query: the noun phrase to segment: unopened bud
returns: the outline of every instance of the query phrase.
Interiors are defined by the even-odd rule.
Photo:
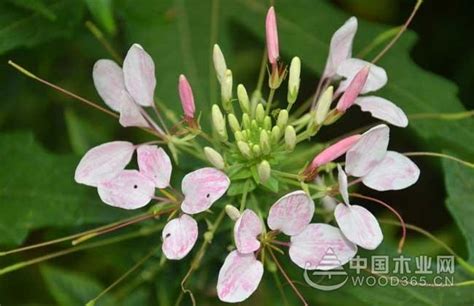
[[[251,158],[252,156],[251,150],[249,146],[246,142],[242,141],[237,141],[237,146],[239,150],[242,154],[243,155],[247,158]]]
[[[227,69],[224,74],[224,77],[221,83],[221,96],[224,108],[227,112],[231,112],[232,104],[231,106],[232,92],[232,87],[233,83],[232,72],[231,70]]]
[[[273,5],[267,12],[266,21],[266,40],[268,56],[269,61],[272,65],[276,64],[279,57],[279,48],[278,35],[276,19],[276,16]]]
[[[256,120],[254,118],[251,122],[251,129],[254,130],[258,130],[259,128],[259,126]]]
[[[224,141],[227,141],[228,137],[226,128],[225,119],[220,109],[215,103],[212,107],[212,120],[213,126],[220,139]]]
[[[234,114],[230,113],[229,115],[228,113],[228,119],[229,125],[234,133],[241,130],[240,123],[239,124],[238,120]]]
[[[219,80],[220,84],[224,78],[225,71],[227,70],[225,59],[222,52],[220,48],[217,44],[215,44],[213,50],[213,58],[214,66],[218,80]]]
[[[337,111],[344,113],[348,108],[352,106],[364,87],[369,75],[370,66],[366,66],[359,71],[352,80],[343,94],[339,100],[336,107]]]
[[[292,151],[294,148],[296,144],[296,133],[294,127],[290,125],[291,126],[287,126],[285,130],[285,141],[286,149],[290,151]]]
[[[238,131],[234,133],[234,137],[236,141],[240,141],[244,140],[244,137],[241,131]]]
[[[280,128],[280,129],[284,129],[288,121],[288,111],[284,109],[280,111],[277,120],[277,126],[281,127]]]
[[[254,156],[260,156],[262,152],[261,149],[261,147],[259,145],[255,144],[254,146],[253,144],[252,151],[254,154]]]
[[[224,160],[221,154],[217,152],[217,151],[210,147],[205,147],[204,150],[205,155],[207,159],[215,168],[223,170],[225,166]]]
[[[264,119],[263,126],[264,129],[269,130],[272,128],[272,122],[271,117],[267,115]]]
[[[272,127],[271,136],[272,143],[277,144],[279,141],[282,135],[281,129],[277,126]]]
[[[294,57],[291,62],[289,71],[288,90],[287,100],[289,104],[293,104],[296,100],[298,95],[300,84],[300,83],[301,61],[300,61],[299,57]]]
[[[249,98],[247,92],[245,88],[242,84],[239,84],[237,88],[237,95],[239,102],[240,107],[243,113],[250,113],[250,105]]]
[[[264,183],[270,178],[271,174],[271,167],[268,161],[264,160],[257,166],[257,172],[259,176],[261,182]]]
[[[320,97],[316,106],[315,113],[316,111],[315,119],[317,124],[320,125],[324,122],[327,116],[333,97],[333,86],[329,86]]]
[[[242,124],[244,129],[249,129],[251,125],[251,120],[249,114],[245,113],[242,116]]]
[[[262,123],[265,117],[265,110],[263,106],[263,104],[259,103],[256,108],[256,112],[255,117],[257,121],[257,122]]]
[[[260,145],[263,153],[265,154],[269,154],[271,151],[270,137],[269,136],[267,131],[266,130],[262,130],[260,134]]]
[[[227,215],[231,220],[235,221],[240,218],[240,213],[238,209],[235,206],[228,204],[225,207],[225,211]]]

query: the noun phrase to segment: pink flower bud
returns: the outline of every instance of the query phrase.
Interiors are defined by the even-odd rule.
[[[279,57],[279,49],[278,36],[276,18],[274,8],[273,6],[269,8],[266,18],[266,40],[268,55],[269,62],[273,65],[275,65]]]
[[[192,119],[194,118],[195,108],[194,99],[192,89],[188,81],[184,75],[180,75],[179,80],[179,93],[181,101],[185,116],[188,119]]]
[[[339,112],[345,112],[348,108],[352,106],[364,87],[368,77],[370,66],[366,66],[358,72],[345,91],[341,97],[336,107]]]
[[[344,154],[360,139],[361,135],[357,134],[357,135],[350,136],[341,140],[330,146],[321,152],[315,157],[310,165],[307,170],[309,173],[316,172],[317,168],[330,162],[336,159]]]

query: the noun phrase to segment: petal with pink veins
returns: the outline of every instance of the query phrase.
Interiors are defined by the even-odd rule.
[[[243,254],[247,254],[256,251],[260,248],[260,242],[256,237],[262,233],[262,224],[260,219],[251,209],[246,209],[239,218],[236,222],[234,226],[234,237],[236,246],[238,251]]]
[[[115,177],[107,181],[100,182],[98,185],[98,192],[100,197],[103,202],[109,205],[125,209],[135,209],[140,208],[148,204],[151,200],[154,194],[155,188],[153,181],[148,178],[136,170],[123,170]]]
[[[257,288],[263,276],[263,266],[261,262],[257,260],[253,253],[247,254],[242,254],[234,250],[226,258],[219,272],[217,286],[217,291],[219,299],[224,302],[231,303],[237,303],[246,300]]]
[[[349,204],[348,187],[348,182],[346,173],[345,173],[342,168],[339,164],[337,165],[338,171],[338,177],[339,191],[344,201],[344,203]]]
[[[346,165],[345,169],[347,174],[358,177],[362,177],[371,171],[382,161],[386,154],[389,140],[389,129],[387,125],[382,124],[372,128],[363,134],[355,145],[348,150],[346,154]]]
[[[338,75],[345,78],[340,84],[337,90],[338,92],[342,92],[346,90],[351,82],[360,71],[367,66],[371,66],[370,67],[369,73],[365,84],[360,93],[363,94],[370,92],[375,91],[383,87],[387,82],[387,75],[384,69],[366,61],[354,58],[346,60],[339,65],[337,71]]]
[[[270,209],[267,221],[269,227],[273,230],[278,230],[289,236],[298,234],[303,231],[305,227],[309,224],[313,216],[315,207],[313,201],[310,196],[301,190],[287,194],[274,203]]]
[[[137,156],[138,164],[140,172],[149,178],[154,182],[156,187],[161,189],[169,186],[172,169],[171,161],[164,149],[153,145],[140,145],[137,150]]]
[[[356,17],[351,17],[334,33],[331,39],[330,46],[329,54],[327,60],[325,69],[322,77],[332,78],[336,74],[338,66],[347,59],[351,57],[352,51],[353,40],[357,30],[358,25]]]
[[[98,183],[111,179],[124,169],[130,161],[134,152],[135,147],[132,143],[124,141],[115,141],[102,144],[91,149],[84,155],[75,171],[75,181],[79,183],[94,187],[98,185]]]
[[[420,171],[416,164],[407,157],[399,153],[392,151],[388,151],[383,160],[371,171],[364,177],[362,182],[367,186],[377,191],[398,190],[406,188],[416,183],[420,175]]]
[[[355,104],[359,105],[362,111],[371,113],[372,117],[379,119],[396,126],[402,127],[406,127],[408,124],[408,119],[406,115],[403,110],[390,101],[380,97],[374,96],[365,96],[356,99]]]
[[[198,236],[198,225],[194,218],[188,215],[184,214],[181,217],[173,219],[166,224],[163,230],[162,235],[163,241],[162,250],[167,259],[172,260],[179,260],[183,258],[191,251],[197,240]]]
[[[348,240],[337,227],[326,224],[319,223],[313,224],[308,225],[303,232],[291,237],[291,244],[289,250],[289,255],[291,260],[302,269],[313,270],[330,270],[345,264],[357,254],[357,246]]]
[[[126,88],[135,102],[142,106],[148,107],[153,105],[154,101],[154,92],[156,84],[155,71],[154,63],[150,55],[138,44],[133,44],[129,50],[124,60],[123,67],[124,79]]]
[[[199,169],[188,174],[182,179],[182,191],[185,197],[181,205],[182,211],[188,214],[194,214],[205,211],[211,207],[213,203],[223,196],[227,190],[230,184],[230,181],[226,174],[221,171],[214,168],[207,167]]]
[[[101,59],[94,64],[93,71],[93,78],[94,84],[99,95],[110,108],[115,111],[120,112],[121,105],[125,103],[134,103],[126,91],[123,74],[121,67],[112,60],[105,59]]]
[[[373,250],[377,248],[384,238],[378,222],[374,215],[362,206],[354,205],[346,205],[341,203],[336,206],[335,213],[335,219],[341,231],[347,239],[365,249]]]

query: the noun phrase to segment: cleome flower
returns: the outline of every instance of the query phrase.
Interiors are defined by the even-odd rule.
[[[246,209],[236,221],[234,227],[234,238],[236,249],[227,256],[219,272],[217,290],[219,299],[225,302],[234,303],[244,301],[256,290],[262,278],[264,270],[262,262],[258,260],[256,254],[265,247],[274,247],[271,243],[288,245],[289,249],[289,254],[291,261],[301,268],[309,270],[329,270],[340,266],[333,263],[323,263],[322,259],[329,249],[334,251],[339,260],[341,265],[346,263],[357,253],[357,247],[353,243],[346,239],[338,228],[324,223],[311,223],[315,209],[313,200],[303,191],[294,191],[277,200],[271,207],[268,214],[267,222],[270,232],[265,232],[263,224],[261,220],[253,210]],[[290,237],[290,243],[284,243],[274,240],[280,233]]]
[[[100,198],[105,204],[125,209],[138,209],[148,204],[154,197],[156,188],[162,189],[170,186],[170,180],[172,169],[171,160],[163,149],[153,145],[142,144],[136,146],[129,142],[123,141],[116,141],[103,144],[93,148],[84,155],[76,169],[75,176],[76,182],[90,186],[97,187]],[[163,252],[168,259],[177,260],[186,256],[195,244],[198,236],[198,228],[196,220],[189,216],[208,210],[214,202],[223,196],[229,187],[230,181],[224,173],[217,169],[208,167],[199,169],[187,174],[183,179],[181,188],[184,196],[178,207],[182,213],[180,217],[170,220],[165,226],[162,233],[163,239]],[[136,150],[139,170],[124,169],[129,163]]]

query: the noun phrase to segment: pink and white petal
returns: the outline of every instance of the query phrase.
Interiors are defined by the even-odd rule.
[[[344,171],[340,165],[339,164],[337,165],[338,171],[338,177],[339,191],[343,199],[344,203],[349,204],[348,187],[348,182],[346,173]]]
[[[93,78],[94,84],[99,95],[110,108],[115,111],[120,112],[121,106],[123,103],[127,103],[133,102],[125,89],[123,73],[121,67],[112,60],[105,59],[101,59],[94,64],[93,71]]]
[[[386,154],[389,140],[389,129],[387,125],[383,124],[373,127],[362,135],[357,143],[348,150],[346,154],[346,165],[345,169],[348,174],[357,177],[361,177],[367,174],[371,171],[382,161]]]
[[[117,176],[107,181],[100,182],[98,185],[98,192],[100,197],[103,202],[109,205],[125,209],[138,209],[148,204],[151,200],[154,194],[155,188],[152,181],[136,170],[122,170]]]
[[[346,264],[350,259],[354,257],[357,252],[357,246],[348,240],[337,227],[321,223],[310,224],[299,234],[291,237],[291,244],[289,250],[289,255],[291,260],[302,269],[313,270],[330,270]]]
[[[125,168],[132,158],[135,147],[132,143],[124,141],[115,141],[102,144],[91,149],[85,154],[79,163],[75,171],[75,180],[76,182],[90,186],[97,186],[100,182],[108,180],[114,177]]]
[[[253,253],[247,254],[242,254],[235,250],[234,249],[226,258],[219,272],[217,286],[217,291],[219,299],[224,302],[231,303],[237,303],[246,300],[257,288],[263,276],[263,264],[259,261],[258,261]]]
[[[340,84],[337,90],[339,92],[345,91],[357,73],[367,66],[370,66],[370,68],[368,76],[364,86],[360,93],[363,94],[370,92],[375,91],[381,88],[386,84],[388,79],[386,73],[384,69],[369,62],[355,58],[351,58],[346,60],[339,65],[337,71],[338,75],[345,78]]]
[[[420,175],[420,171],[416,164],[407,157],[399,153],[392,151],[388,151],[383,160],[371,171],[363,177],[363,184],[377,191],[398,190],[406,188],[416,183]]]
[[[198,225],[194,218],[190,217],[189,215],[183,214],[181,217],[173,219],[166,224],[163,230],[162,235],[163,241],[162,250],[167,259],[172,260],[179,260],[183,258],[191,251],[197,240],[198,236]]]
[[[150,55],[138,44],[133,44],[129,50],[124,60],[123,67],[124,79],[126,88],[135,102],[145,107],[152,106],[154,102],[154,92],[156,84],[154,63]]]
[[[408,119],[406,115],[403,110],[390,101],[380,97],[372,96],[365,96],[356,99],[355,104],[359,105],[362,111],[371,113],[372,117],[385,121],[393,125],[401,127],[406,127],[408,124]]]
[[[256,251],[260,248],[260,242],[256,237],[262,233],[262,224],[260,219],[251,209],[246,209],[241,215],[234,225],[234,238],[237,249],[241,254],[245,254],[252,253]]]
[[[181,205],[181,210],[188,214],[194,214],[205,211],[211,207],[213,203],[223,196],[227,190],[230,184],[230,181],[226,174],[221,171],[214,168],[206,167],[208,168],[202,168],[187,174],[182,181],[182,191],[185,197]]]
[[[335,219],[341,231],[347,239],[365,249],[372,250],[376,249],[379,246],[383,239],[383,235],[378,222],[374,215],[362,206],[354,205],[346,205],[341,203],[336,206],[335,213]]]
[[[119,121],[122,126],[127,127],[148,127],[150,126],[143,116],[140,111],[140,107],[130,98],[130,100],[122,104],[120,110],[120,116]]]
[[[299,191],[291,192],[282,197],[271,206],[267,220],[268,226],[273,230],[278,230],[289,236],[298,234],[303,231],[305,227],[309,224],[314,214],[315,207],[313,201],[310,196],[301,190]]]
[[[140,172],[152,180],[157,188],[165,188],[169,186],[172,169],[171,161],[164,149],[158,147],[153,145],[140,145],[137,150],[137,156],[138,164]]]
[[[351,17],[334,33],[331,39],[329,53],[325,68],[323,75],[324,78],[330,78],[334,77],[337,71],[338,66],[345,60],[351,57],[352,51],[353,40],[357,30],[358,25],[356,17]]]

